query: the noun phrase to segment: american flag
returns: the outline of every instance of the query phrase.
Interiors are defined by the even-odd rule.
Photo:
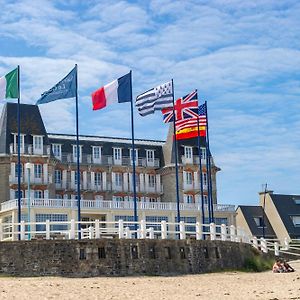
[[[173,107],[162,109],[164,123],[166,123],[173,122],[174,118],[174,113],[175,111],[175,120],[176,122],[180,121],[184,121],[184,123],[187,119],[196,118],[198,117],[198,106],[197,91],[194,91],[189,94],[183,97],[176,100],[174,108],[174,112],[173,111]]]
[[[179,131],[186,128],[197,127],[198,127],[198,116],[199,118],[199,124],[200,130],[203,130],[203,126],[204,128],[206,125],[206,105],[205,103],[197,107],[198,112],[197,116],[192,118],[179,120],[176,120],[175,124],[176,126],[176,131]]]

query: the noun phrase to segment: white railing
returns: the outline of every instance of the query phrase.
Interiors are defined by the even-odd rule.
[[[81,209],[91,209],[95,208],[100,209],[109,209],[128,210],[132,210],[134,207],[134,201],[124,201],[120,202],[116,201],[98,200],[81,200]],[[77,199],[30,199],[30,207],[57,208],[77,208]],[[137,205],[139,210],[148,210],[177,211],[177,204],[174,202],[138,202]],[[180,210],[185,211],[197,211],[201,210],[201,204],[197,203],[180,203]],[[18,207],[18,200],[14,199],[1,203],[1,211],[5,211],[15,209]],[[218,204],[214,204],[214,212],[220,211],[225,212],[223,211],[234,212],[234,205]],[[26,209],[28,206],[28,198],[21,198],[21,206]],[[207,206],[205,206],[205,211],[209,210]]]
[[[130,222],[121,220],[113,222],[94,220],[96,221],[83,221],[79,222],[72,219],[71,221],[61,222],[55,222],[47,220],[44,222],[27,222],[21,221],[21,223],[0,223],[0,241],[38,239],[91,239],[95,239],[107,237],[112,238],[112,237],[121,239],[125,238],[152,239],[185,239],[190,238],[198,240],[206,239],[213,240],[240,242],[244,239],[238,235],[238,230],[233,226],[211,224],[189,223],[179,222],[181,223],[163,221],[159,222],[147,222],[144,220],[137,222]]]

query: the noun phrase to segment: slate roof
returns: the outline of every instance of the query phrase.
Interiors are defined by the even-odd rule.
[[[254,217],[262,217],[264,214],[265,232],[265,237],[268,238],[276,238],[276,235],[270,223],[268,218],[264,212],[261,206],[238,206],[241,210],[248,225],[253,235],[259,238],[264,236],[263,235],[263,229],[262,227],[258,227],[254,219]]]
[[[300,199],[300,195],[290,195],[274,194],[270,194],[270,195],[277,210],[291,238],[300,238],[300,226],[294,226],[292,219],[292,216],[300,216],[300,204],[295,204],[295,198]]]

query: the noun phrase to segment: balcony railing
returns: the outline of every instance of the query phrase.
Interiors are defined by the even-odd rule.
[[[48,174],[48,177],[47,177],[43,175],[42,174],[40,178],[34,178],[36,177],[30,178],[30,184],[51,184],[52,182],[52,175],[50,174]],[[17,184],[18,182],[18,177],[16,176],[9,175],[9,183],[12,184]],[[28,178],[21,176],[21,184],[28,184]]]
[[[120,165],[124,166],[128,166],[132,165],[132,159],[129,157],[122,157],[121,160],[114,160],[113,156],[103,155],[102,154],[101,158],[94,159],[91,154],[83,154],[80,158],[80,163],[83,164],[94,164],[104,166],[110,166],[114,165],[118,166]],[[136,161],[136,166],[141,167],[151,167],[158,168],[160,165],[160,160],[157,158],[152,161],[147,161],[147,159],[145,158],[138,158]],[[77,163],[77,158],[71,153],[61,153],[63,154],[59,157],[55,157],[60,160],[61,160],[62,163]]]
[[[40,149],[35,149],[32,144],[24,144],[24,147],[21,147],[20,152],[21,154],[28,155],[45,155],[50,156],[51,154],[51,149],[49,145],[45,145]],[[10,154],[16,154],[18,153],[18,149],[16,144],[11,143],[10,146]]]
[[[85,209],[122,210],[134,210],[134,201],[118,201],[96,200],[81,200],[81,209]],[[77,199],[30,199],[30,207],[43,208],[70,208],[77,209]],[[138,209],[143,210],[170,211],[177,211],[177,204],[174,202],[138,202]],[[197,211],[201,210],[201,204],[197,203],[180,203],[180,211]],[[214,204],[214,212],[235,212],[235,205],[219,204]],[[1,204],[1,211],[5,211],[15,209],[18,207],[18,203],[17,199],[13,199],[5,202]],[[26,209],[28,206],[28,198],[21,198],[21,206]],[[207,212],[207,205],[205,205],[205,209]]]
[[[198,156],[194,156],[191,158],[186,158],[183,154],[181,157],[181,161],[183,165],[191,164],[195,165],[199,165],[199,158]],[[202,166],[206,166],[206,159],[203,159],[202,157],[201,162]],[[214,165],[214,161],[212,157],[211,158],[211,165]]]

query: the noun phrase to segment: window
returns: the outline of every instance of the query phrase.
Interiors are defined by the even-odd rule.
[[[76,170],[75,173],[75,180],[74,178],[75,182],[74,180],[75,184],[76,185],[78,181],[78,175],[76,174],[78,174]],[[79,172],[80,178],[80,184],[82,181],[82,174],[83,173]]]
[[[146,150],[146,159],[147,163],[154,164],[154,150]]]
[[[101,186],[102,182],[102,173],[95,173],[95,181],[94,179],[95,186]]]
[[[184,173],[186,174],[186,184],[187,184],[191,185],[192,183],[192,174],[193,173],[189,172]]]
[[[202,175],[203,185],[206,186],[207,184],[207,173],[202,173]]]
[[[113,148],[113,157],[115,162],[120,162],[122,157],[122,149],[120,148]]]
[[[63,196],[60,194],[56,194],[55,197],[57,199],[63,199]]]
[[[293,222],[294,226],[300,226],[300,216],[293,216],[291,217]]]
[[[113,201],[121,202],[125,200],[124,199],[122,196],[113,196]]]
[[[196,221],[196,217],[180,217],[180,221],[182,221],[187,224],[196,224],[197,220]],[[188,232],[195,233],[196,229],[196,226],[190,225],[185,225],[185,229],[187,233]],[[177,222],[177,217],[175,217],[175,222]],[[178,226],[177,229],[178,230],[179,230]]]
[[[186,159],[192,159],[193,154],[192,147],[188,146],[185,146],[184,149],[184,155]]]
[[[20,134],[20,152],[23,153],[24,153],[24,149],[25,149],[24,145],[24,141],[25,135],[24,134]],[[17,134],[13,134],[14,136],[14,153],[17,153],[18,137],[18,135]]]
[[[135,162],[139,161],[138,160],[138,149],[135,149]],[[130,149],[130,160],[132,164],[132,162],[133,156],[132,158],[133,154],[133,149]]]
[[[101,158],[101,147],[99,146],[93,146],[92,149],[93,159],[99,161]]]
[[[55,170],[55,184],[60,184],[62,180],[62,174],[61,170]]]
[[[39,190],[35,190],[34,193],[34,198],[37,199],[42,199],[43,197],[43,191]]]
[[[201,157],[202,159],[206,159],[206,149],[205,148],[201,148]]]
[[[254,217],[254,220],[257,226],[259,227],[263,227],[264,226],[263,223],[263,217]]]
[[[203,197],[204,204],[207,205],[208,203],[208,197],[209,196],[205,195]]]
[[[123,220],[125,222],[134,222],[134,216],[128,216],[124,215],[126,216],[117,215],[116,217],[115,215],[115,221]],[[131,223],[127,223],[126,226],[127,227],[131,228],[130,229],[130,230],[134,230],[135,229],[135,225]],[[116,224],[115,227],[118,227],[118,224]]]
[[[155,175],[150,174],[149,177],[149,187],[150,187],[154,188],[155,186]]]
[[[146,221],[148,224],[146,226],[147,228],[154,227],[152,228],[156,231],[160,231],[161,229],[161,225],[156,223],[161,223],[161,221],[165,221],[168,222],[168,217],[166,216],[146,216]],[[155,224],[149,224],[148,222],[152,222]]]
[[[122,175],[124,174],[120,173],[115,173],[115,182],[116,186],[120,186],[118,187],[122,186],[122,180],[123,176]]]
[[[73,159],[75,163],[77,160],[77,146],[75,145],[73,145]],[[81,162],[82,152],[82,146],[79,146],[79,162]]]
[[[40,164],[34,164],[34,177],[38,179],[42,178],[42,165]]]
[[[18,190],[16,190],[14,191],[15,195],[15,199],[18,199]],[[24,193],[23,190],[20,190],[20,198],[23,198]]]
[[[61,145],[59,144],[52,144],[52,149],[53,153],[56,158],[61,159]]]
[[[17,179],[18,175],[18,163],[16,163],[15,166],[15,176]],[[24,165],[20,164],[20,177],[24,176],[23,175],[23,166]]]
[[[38,150],[41,151],[43,146],[43,136],[33,136],[33,148],[34,150]]]
[[[193,199],[193,195],[183,195],[185,196],[184,199],[185,197],[185,202],[188,203],[193,203],[194,202]]]
[[[293,197],[294,203],[298,205],[300,205],[300,197]]]
[[[36,214],[36,222],[46,222],[46,220],[52,221],[55,222],[64,222],[68,221],[68,217],[67,214]],[[50,225],[50,230],[54,231],[67,230],[68,230],[68,225],[66,224],[57,224],[53,225]],[[46,226],[41,224],[36,224],[36,230],[39,231],[44,231],[46,230]]]

